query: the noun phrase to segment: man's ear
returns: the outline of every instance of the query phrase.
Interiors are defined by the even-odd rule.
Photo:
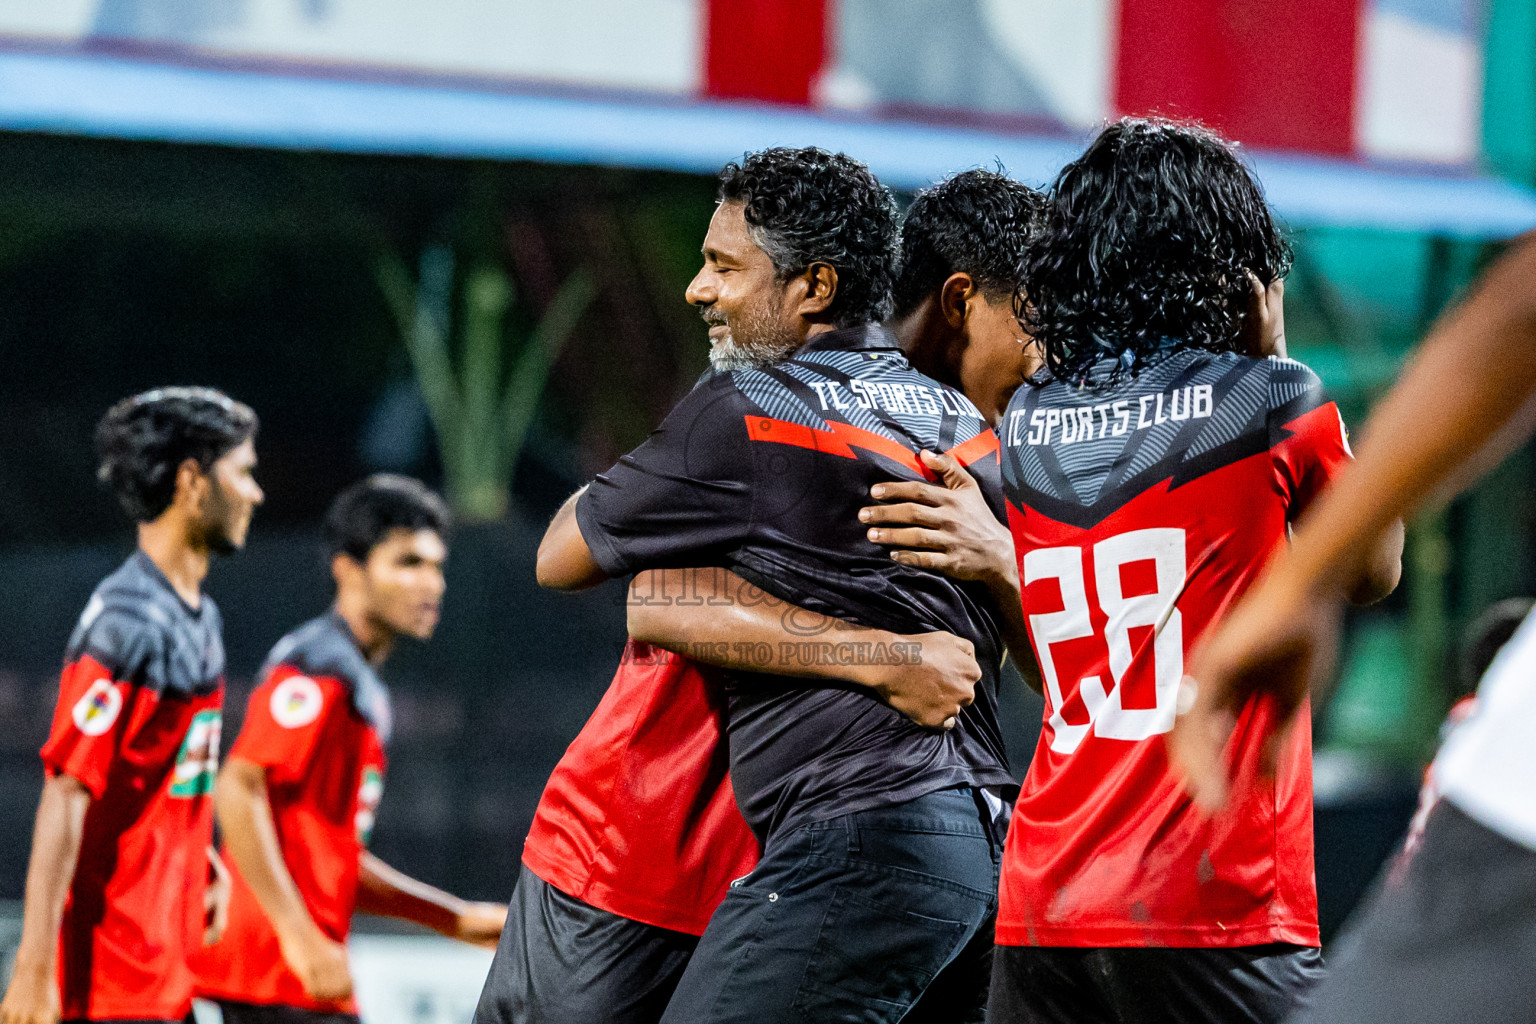
[[[357,578],[365,572],[364,568],[355,558],[344,552],[339,552],[332,556],[331,565],[331,572],[338,591],[349,581]]]
[[[186,458],[177,468],[172,501],[180,504],[189,511],[196,512],[200,509],[210,483],[208,477],[196,459]]]
[[[826,312],[835,300],[838,284],[837,270],[829,263],[817,262],[810,265],[800,276],[800,280],[804,282],[805,294],[799,301],[798,312],[808,318],[813,318]]]
[[[963,272],[956,272],[948,277],[941,286],[939,292],[939,310],[950,327],[957,330],[963,327],[966,318],[968,301],[978,290],[974,281],[969,275]]]

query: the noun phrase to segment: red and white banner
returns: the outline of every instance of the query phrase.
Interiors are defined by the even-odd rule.
[[[1451,164],[1474,163],[1478,152],[1482,41],[1478,0],[848,0],[564,0],[557,4],[491,0],[0,0],[0,35],[305,65],[349,73],[426,73],[529,84],[771,103],[1032,129],[1081,129],[1122,113],[1156,113],[1197,118],[1258,148]]]
[[[826,0],[832,38],[816,95],[822,103],[855,107],[904,106],[1039,118],[1081,128],[1124,113],[1193,117],[1258,148],[1461,164],[1476,159],[1482,90],[1482,43],[1477,0],[1118,0]],[[711,9],[820,6],[797,0],[718,0]]]

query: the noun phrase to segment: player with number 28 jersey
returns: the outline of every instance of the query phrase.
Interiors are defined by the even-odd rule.
[[[1274,943],[1319,944],[1312,856],[1310,738],[1306,714],[1281,744],[1274,778],[1259,773],[1260,744],[1244,741],[1267,728],[1273,710],[1260,700],[1246,707],[1234,731],[1235,773],[1247,780],[1231,813],[1212,819],[1198,814],[1168,769],[1163,736],[1173,725],[1185,659],[1200,636],[1254,579],[1291,521],[1350,456],[1341,418],[1312,371],[1293,361],[1183,350],[1104,389],[1078,389],[1059,382],[1021,388],[1002,425],[1003,468],[1025,612],[1046,688],[1045,725],[1016,809],[1005,857],[997,938],[1002,945],[1233,947]]]

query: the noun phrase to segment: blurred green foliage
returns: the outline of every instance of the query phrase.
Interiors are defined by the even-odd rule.
[[[375,274],[397,322],[435,428],[449,500],[460,519],[471,522],[501,519],[509,509],[511,479],[554,361],[596,293],[592,276],[585,268],[577,269],[563,282],[532,331],[506,344],[506,315],[515,293],[506,272],[497,267],[483,264],[470,272],[463,284],[459,369],[454,368],[452,337],[453,253],[440,243],[423,250],[418,280],[412,283],[400,258],[389,251],[379,256]]]

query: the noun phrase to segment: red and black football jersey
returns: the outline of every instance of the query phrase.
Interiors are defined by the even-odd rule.
[[[180,1019],[190,1011],[194,980],[187,960],[202,944],[208,848],[212,838],[212,786],[218,764],[224,673],[221,618],[214,602],[204,594],[196,609],[184,602],[157,566],[139,551],[95,590],[69,642],[51,734],[40,754],[48,774],[76,777],[94,797],[85,819],[79,858],[66,903],[60,942],[59,975],[64,1019]]]
[[[632,920],[693,935],[701,935],[732,880],[748,873],[758,860],[758,844],[737,807],[728,771],[724,693],[715,670],[665,650],[630,640],[607,693],[553,772],[542,795],[523,852],[523,863],[542,880],[590,905]]]
[[[345,621],[333,613],[312,620],[286,636],[272,650],[229,756],[265,767],[270,807],[284,862],[316,926],[333,940],[345,943],[355,905],[360,856],[370,837],[383,788],[386,744],[391,726],[388,692],[360,651]],[[312,1000],[281,956],[277,935],[233,861],[226,857],[233,879],[228,925],[221,940],[195,960],[199,995],[257,1005],[280,1005],[324,1012],[356,1013],[352,999],[332,1002]]]
[[[1185,660],[1199,639],[1252,583],[1292,522],[1350,456],[1343,425],[1315,375],[1300,363],[1185,351],[1104,388],[1077,388],[1058,382],[1020,388],[1007,409],[1002,428],[1003,468],[1026,616],[1046,689],[1045,724],[1015,810],[1004,861],[997,940],[1008,945],[1103,946],[1234,946],[1279,942],[1318,944],[1313,858],[1309,716],[1304,710],[1283,744],[1274,778],[1259,772],[1261,745],[1277,711],[1260,698],[1243,708],[1229,749],[1236,781],[1230,811],[1211,819],[1197,812],[1169,770],[1163,736],[1172,728]]]
[[[596,479],[575,505],[577,521],[594,558],[611,576],[670,566],[717,566],[730,569],[776,598],[859,625],[905,634],[944,630],[972,640],[984,676],[953,730],[922,729],[864,687],[742,672],[725,672],[731,781],[742,813],[760,838],[798,825],[907,801],[947,787],[1011,785],[997,716],[996,685],[1003,652],[999,612],[986,586],[899,564],[885,547],[871,542],[857,516],[875,483],[932,478],[916,456],[919,450],[949,451],[968,467],[1001,520],[1004,513],[995,434],[965,396],[914,371],[887,332],[869,325],[819,334],[781,363],[708,375],[675,408],[646,442]],[[895,660],[911,653],[865,645],[846,657]]]

